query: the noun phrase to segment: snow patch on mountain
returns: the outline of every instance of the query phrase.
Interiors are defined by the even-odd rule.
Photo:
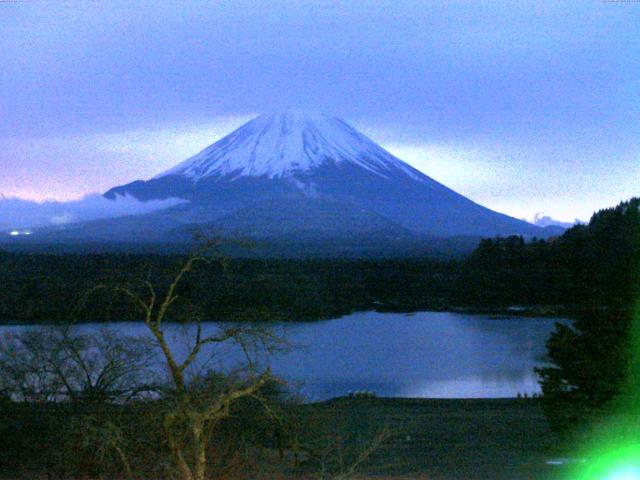
[[[391,154],[342,120],[322,114],[288,112],[281,114],[266,114],[257,117],[194,156],[155,177],[159,178],[171,175],[182,175],[196,181],[213,176],[230,176],[234,178],[245,176],[276,178],[292,177],[297,174],[307,172],[330,162],[350,162],[383,178],[390,178],[399,170],[419,181],[429,181],[428,177]]]

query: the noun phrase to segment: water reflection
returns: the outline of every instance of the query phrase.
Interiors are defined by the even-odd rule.
[[[557,319],[517,318],[496,319],[488,316],[437,312],[423,312],[412,314],[361,312],[330,321],[276,325],[297,348],[269,359],[273,371],[296,385],[305,397],[315,400],[328,398],[358,390],[372,391],[381,396],[452,398],[509,397],[521,393],[533,394],[540,391],[533,370],[545,353],[544,344]],[[184,355],[188,350],[188,341],[193,335],[193,328],[171,324],[169,339]],[[201,363],[198,368],[229,367],[240,359],[238,352],[230,348],[208,359],[208,364]],[[97,326],[86,324],[82,328],[91,331],[103,328],[116,329],[129,335],[146,335],[145,325],[137,323],[121,323]],[[2,327],[2,330],[40,327]],[[205,330],[216,328],[215,323],[205,325]]]

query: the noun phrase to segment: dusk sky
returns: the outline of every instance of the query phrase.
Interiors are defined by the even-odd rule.
[[[588,219],[593,211],[640,194],[640,3],[585,0],[579,2],[381,1],[119,1],[31,1],[0,2],[0,194],[28,199],[70,200],[137,179],[149,178],[199,151],[257,114],[292,108],[338,115],[413,166],[478,203],[522,219],[541,211],[561,220]]]

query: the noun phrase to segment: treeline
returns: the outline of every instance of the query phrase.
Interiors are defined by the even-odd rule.
[[[578,225],[566,231],[562,236],[548,241],[540,240],[525,242],[520,236],[493,240],[483,240],[460,270],[456,292],[464,304],[487,306],[524,305],[560,305],[573,310],[596,310],[604,308],[616,309],[633,307],[639,290],[640,242],[640,199],[634,198],[615,207],[602,210],[593,215],[588,225]]]
[[[637,352],[637,309],[640,296],[640,199],[633,199],[616,207],[601,211],[594,215],[588,225],[570,230],[550,248],[554,261],[563,275],[558,277],[553,288],[562,289],[568,297],[582,307],[570,325],[558,324],[547,342],[548,366],[538,369],[543,395],[543,406],[550,425],[555,431],[564,435],[578,435],[573,441],[583,441],[595,435],[608,448],[621,448],[637,440],[638,399]],[[599,425],[604,428],[604,432],[596,433]]]
[[[566,231],[561,237],[545,240],[512,237],[483,240],[467,259],[446,261],[424,258],[410,258],[393,260],[313,259],[306,260],[232,259],[200,265],[180,288],[180,298],[184,304],[197,309],[201,318],[215,320],[301,321],[334,317],[362,310],[394,311],[439,310],[456,308],[498,310],[514,305],[544,307],[551,313],[630,305],[638,288],[637,264],[640,259],[639,199],[634,199],[595,214],[588,225],[578,225]],[[60,255],[0,253],[0,320],[20,322],[62,322],[74,317],[83,320],[101,321],[134,319],[137,314],[121,297],[91,291],[97,286],[143,289],[146,278],[165,286],[185,257],[180,255],[95,254]]]
[[[178,303],[198,310],[200,317],[209,320],[303,321],[334,317],[362,310],[413,310],[446,308],[459,264],[428,259],[375,261],[371,260],[301,260],[231,259],[199,264],[180,287]],[[0,320],[19,322],[64,322],[70,319],[104,321],[139,319],[138,314],[122,297],[108,294],[109,287],[125,286],[136,291],[144,290],[144,282],[148,279],[162,287],[168,284],[184,260],[184,256],[102,254],[98,255],[56,255],[0,253]]]

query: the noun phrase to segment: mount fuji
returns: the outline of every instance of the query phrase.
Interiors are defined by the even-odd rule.
[[[196,224],[229,234],[257,239],[323,242],[348,239],[356,243],[433,239],[447,237],[486,237],[515,234],[545,237],[545,229],[488,209],[455,192],[402,161],[342,120],[327,115],[285,112],[258,116],[194,156],[146,181],[137,181],[113,188],[103,195],[108,199],[129,196],[144,201],[178,198],[186,201],[164,210],[138,216],[92,222],[75,228],[70,226],[56,234],[71,239],[80,235],[95,240],[115,238],[128,241],[175,241],[186,238],[187,232]]]

